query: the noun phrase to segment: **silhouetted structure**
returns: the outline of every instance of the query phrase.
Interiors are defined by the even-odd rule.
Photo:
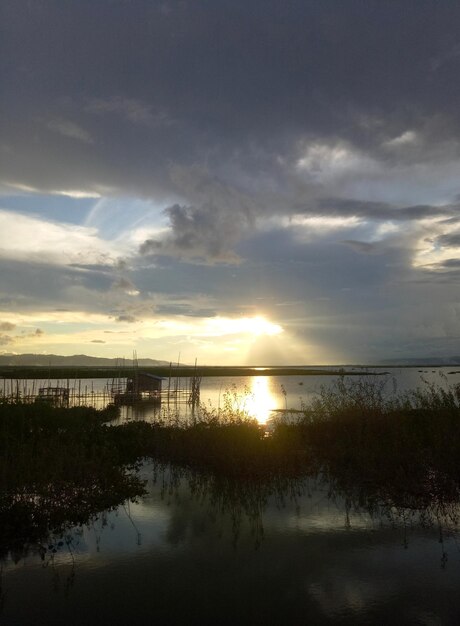
[[[159,376],[145,372],[135,370],[133,375],[127,378],[125,390],[117,389],[114,394],[114,402],[120,404],[129,404],[135,402],[144,401],[161,402],[161,395],[163,378]]]
[[[49,386],[45,387],[39,388],[38,395],[35,401],[51,403],[54,406],[64,407],[69,405],[69,388],[61,387],[53,387]]]

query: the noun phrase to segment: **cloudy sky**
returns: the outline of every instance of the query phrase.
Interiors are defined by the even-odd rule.
[[[0,351],[130,357],[136,348],[138,356],[207,364],[262,364],[372,363],[381,359],[460,355],[460,4],[447,0],[96,0],[1,0],[0,19]]]

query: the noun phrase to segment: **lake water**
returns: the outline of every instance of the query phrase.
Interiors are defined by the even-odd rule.
[[[265,423],[279,411],[287,409],[298,410],[304,405],[308,405],[320,392],[322,387],[329,388],[338,380],[338,375],[309,375],[307,367],[305,376],[267,376],[261,371],[261,376],[217,377],[203,377],[201,385],[201,403],[210,410],[218,411],[224,409],[226,403],[256,418],[261,424]],[[362,372],[363,376],[368,376],[378,384],[384,385],[384,391],[387,395],[404,393],[431,383],[444,386],[460,384],[460,369],[455,367],[444,367],[428,369],[412,368],[372,368],[362,369],[351,367],[345,369],[355,373]],[[176,408],[181,415],[186,416],[188,412],[185,406],[174,407],[172,402],[170,406],[156,407],[147,405],[127,408],[122,412],[123,419],[143,419],[148,421]],[[186,386],[186,382],[179,379],[179,386]],[[93,383],[102,386],[103,381]]]
[[[346,624],[353,625],[388,624],[455,625],[460,623],[460,547],[457,520],[460,510],[457,505],[442,506],[439,502],[427,503],[421,511],[379,508],[362,492],[359,497],[338,491],[320,478],[272,485],[240,485],[188,472],[155,467],[149,461],[141,468],[149,493],[136,503],[125,503],[113,511],[101,513],[91,524],[72,529],[63,537],[51,538],[44,557],[32,545],[27,556],[10,554],[1,565],[0,624],[7,626],[125,624]],[[275,409],[298,408],[324,385],[333,384],[335,377],[263,377],[202,380],[201,401],[216,410],[235,395],[263,423]],[[425,384],[421,376],[430,382],[459,384],[460,373],[450,374],[456,368],[443,368],[424,371],[403,368],[390,370],[377,380],[387,379],[387,393],[393,393],[394,384],[400,392]],[[154,408],[125,412],[124,419],[153,418]]]
[[[446,519],[441,520],[442,536],[437,522],[420,524],[405,511],[368,512],[365,503],[354,509],[341,494],[331,494],[328,485],[314,480],[287,485],[275,495],[256,487],[239,490],[211,479],[195,481],[193,475],[172,476],[167,468],[154,479],[154,468],[148,463],[142,468],[150,492],[136,504],[120,506],[116,511],[99,516],[92,525],[70,531],[65,544],[54,554],[48,551],[44,559],[33,553],[15,563],[11,557],[2,566],[3,609],[0,618],[1,624],[18,626],[49,624],[293,624],[459,624],[460,612],[460,556],[457,532]]]
[[[279,411],[286,410],[299,410],[304,405],[308,405],[320,392],[322,387],[329,388],[339,379],[338,375],[308,375],[308,370],[313,368],[305,367],[305,375],[285,376],[272,376],[264,374],[265,368],[261,368],[260,376],[202,377],[200,398],[201,405],[210,411],[218,412],[225,409],[226,405],[256,418],[261,424],[265,423]],[[350,366],[342,369],[353,373],[367,376],[377,384],[383,384],[385,394],[400,394],[432,383],[443,386],[460,384],[460,369],[454,366],[425,369],[415,368],[359,368]],[[110,391],[111,379],[95,378],[76,381],[45,379],[19,382],[19,389],[24,394],[37,393],[40,386],[70,387],[70,397],[73,392],[86,396],[86,400],[101,409],[110,399]],[[121,407],[121,421],[130,420],[142,420],[151,421],[170,413],[186,418],[191,412],[185,403],[176,404],[171,401],[169,405],[164,402],[161,406],[146,402],[133,407]],[[15,393],[17,382],[6,380],[3,385],[5,394]],[[180,378],[173,381],[172,386],[176,384],[183,389],[188,388],[189,380]],[[322,370],[338,368],[322,366]]]

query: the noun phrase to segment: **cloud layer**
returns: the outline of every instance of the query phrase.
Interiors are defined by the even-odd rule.
[[[460,264],[460,143],[458,7],[454,3],[357,1],[289,2],[274,0],[222,3],[182,0],[77,2],[6,0],[2,9],[0,185],[2,194],[0,216],[0,317],[15,325],[15,316],[63,309],[102,316],[93,331],[127,332],[133,347],[140,347],[142,328],[165,320],[231,318],[263,315],[283,327],[285,346],[298,346],[300,354],[285,355],[286,362],[351,361],[460,352],[460,324],[457,292]],[[199,350],[187,332],[161,345],[162,353]],[[118,350],[120,346],[101,344],[110,335],[88,338],[93,349]],[[3,346],[24,329],[1,328]],[[54,334],[51,323],[44,336],[35,338],[45,350]],[[204,352],[206,359],[218,360],[218,348]],[[77,342],[83,322],[72,330]]]

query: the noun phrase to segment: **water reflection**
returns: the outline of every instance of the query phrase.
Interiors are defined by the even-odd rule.
[[[245,409],[248,415],[255,418],[261,425],[265,425],[270,417],[271,413],[277,406],[277,400],[270,387],[271,377],[267,376],[256,376],[251,378],[251,385],[249,393],[245,401]]]
[[[454,624],[460,605],[455,591],[460,579],[460,559],[456,546],[456,503],[443,508],[434,502],[418,510],[377,505],[371,491],[357,497],[320,476],[266,481],[240,481],[165,465],[145,464],[141,474],[148,482],[148,496],[129,508],[122,506],[67,536],[61,546],[57,537],[51,541],[57,552],[47,554],[40,569],[32,555],[17,566],[11,562],[4,564],[3,584],[5,605],[2,617],[4,624],[37,623],[39,615],[49,624],[66,623],[66,614],[72,623],[130,623],[134,609],[138,623],[260,623],[368,624],[385,622],[396,613],[400,624],[431,623]],[[26,587],[30,602],[22,601]],[[428,622],[421,619],[428,614],[432,617]]]
[[[245,379],[243,386],[220,384],[218,396],[209,399],[198,409],[198,413],[215,411],[219,414],[225,413],[229,415],[234,414],[254,418],[262,425],[266,424],[275,409],[280,408],[280,399],[273,389],[273,381],[271,376],[256,376]],[[120,419],[115,423],[119,424],[125,421],[148,421],[153,422],[160,419],[170,421],[174,418],[185,421],[197,414],[195,409],[186,403],[166,403],[160,404],[140,403],[126,407],[121,407]]]
[[[302,376],[262,376],[203,377],[201,385],[201,401],[208,408],[217,410],[223,406],[225,394],[230,390],[232,397],[232,403],[236,409],[244,408],[262,424],[266,422],[273,410],[287,408],[297,410],[303,405],[308,405],[315,398],[322,387],[330,387],[337,379],[337,375],[325,376],[306,375]],[[398,393],[426,386],[426,381],[442,386],[447,376],[451,384],[460,383],[460,372],[447,368],[439,368],[434,372],[422,371],[415,368],[392,369],[388,371],[382,368],[368,368],[367,372],[381,375],[380,380],[387,380],[386,394],[393,393],[393,380],[397,387]],[[147,403],[132,407],[122,407],[122,421],[140,420],[153,421],[159,417],[173,413],[187,419],[190,412],[187,403],[164,403],[160,406]],[[110,380],[101,378],[69,382],[72,387],[76,387],[78,392],[90,396],[95,391],[96,398],[101,397],[100,402],[94,404],[101,408],[104,404],[100,393],[110,385]],[[68,381],[47,380],[23,381],[25,387],[24,392],[30,393],[40,385],[66,386]],[[183,379],[179,379],[179,386],[184,387],[187,382]],[[255,368],[262,373],[266,368]]]

